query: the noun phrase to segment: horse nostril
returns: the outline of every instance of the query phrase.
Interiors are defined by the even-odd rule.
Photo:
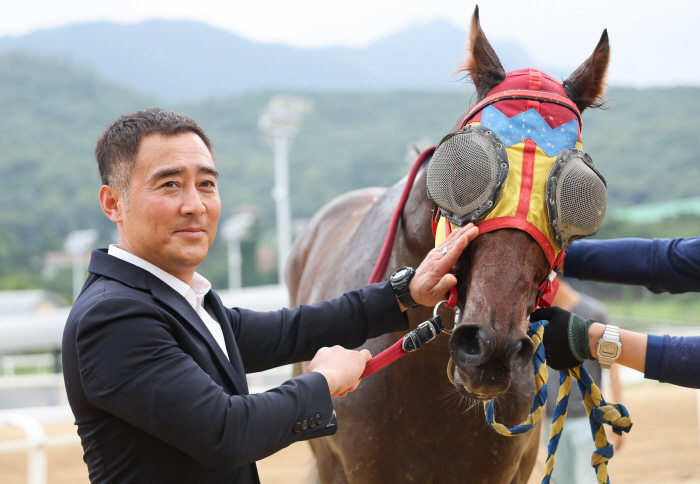
[[[490,358],[494,347],[490,333],[485,326],[477,324],[460,324],[454,331],[450,339],[449,347],[452,358],[460,368],[465,369],[469,365],[475,365]]]
[[[509,362],[517,356],[517,354],[523,350],[523,340],[517,340],[512,343],[509,347],[505,356],[505,361]]]
[[[509,347],[504,359],[506,365],[513,377],[521,372],[528,364],[534,352],[534,346],[530,338],[524,337],[513,342]]]
[[[467,327],[461,336],[460,349],[469,355],[478,355],[480,352],[480,343],[478,337],[478,328],[474,327]]]

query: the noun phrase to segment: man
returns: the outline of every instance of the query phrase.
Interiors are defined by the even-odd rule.
[[[349,351],[337,345],[355,348],[369,338],[391,331],[408,329],[401,300],[434,306],[457,280],[448,271],[478,230],[470,226],[456,232],[426,258],[399,297],[389,283],[371,285],[318,304],[267,313],[225,308],[205,278],[195,272],[215,238],[220,208],[216,167],[210,140],[198,124],[186,117],[157,107],[119,118],[101,137],[95,150],[103,185],[98,196],[104,213],[119,227],[120,245],[92,252],[89,277],[67,320],[63,343],[64,378],[92,483],[259,483],[254,462],[298,441],[333,434],[338,426],[331,400],[355,389],[370,352]],[[244,373],[311,359],[307,373],[263,394],[249,395]]]

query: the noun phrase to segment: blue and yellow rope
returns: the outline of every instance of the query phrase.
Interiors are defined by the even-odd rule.
[[[591,379],[586,369],[582,365],[567,371],[560,371],[560,386],[550,431],[550,439],[548,445],[548,453],[542,484],[549,484],[554,465],[557,448],[566,417],[572,378],[576,381],[590,422],[592,434],[596,447],[591,459],[591,464],[595,471],[599,484],[610,484],[606,463],[614,456],[613,448],[606,436],[603,424],[611,425],[614,432],[619,435],[630,430],[632,425],[628,412],[622,404],[607,404],[599,389]],[[495,422],[493,401],[485,402],[485,412],[488,425],[497,432],[506,436],[519,435],[532,429],[542,417],[547,398],[548,371],[546,365],[542,340],[547,321],[532,322],[528,335],[532,338],[535,348],[533,358],[536,392],[530,412],[526,420],[512,429]]]

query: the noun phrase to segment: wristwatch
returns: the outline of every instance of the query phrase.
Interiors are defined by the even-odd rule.
[[[412,299],[408,285],[415,274],[414,268],[408,267],[402,267],[395,271],[390,278],[390,284],[400,303],[409,310],[421,306]]]
[[[603,335],[596,345],[596,351],[601,368],[608,369],[612,366],[621,354],[621,344],[619,338],[619,327],[607,324]]]

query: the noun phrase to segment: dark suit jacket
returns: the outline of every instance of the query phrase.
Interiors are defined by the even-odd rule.
[[[399,310],[392,290],[386,283],[367,286],[329,301],[266,313],[225,308],[213,290],[205,297],[205,304],[221,323],[230,363],[198,315],[187,301],[159,278],[131,264],[97,250],[92,254],[87,281],[68,318],[63,341],[63,365],[67,392],[84,450],[84,456],[92,483],[259,483],[255,462],[295,442],[332,434],[338,429],[325,377],[312,371],[263,394],[249,395],[245,374],[311,358],[320,347],[338,344],[352,348],[381,333],[408,329],[407,319]],[[295,423],[312,422],[302,431]]]

